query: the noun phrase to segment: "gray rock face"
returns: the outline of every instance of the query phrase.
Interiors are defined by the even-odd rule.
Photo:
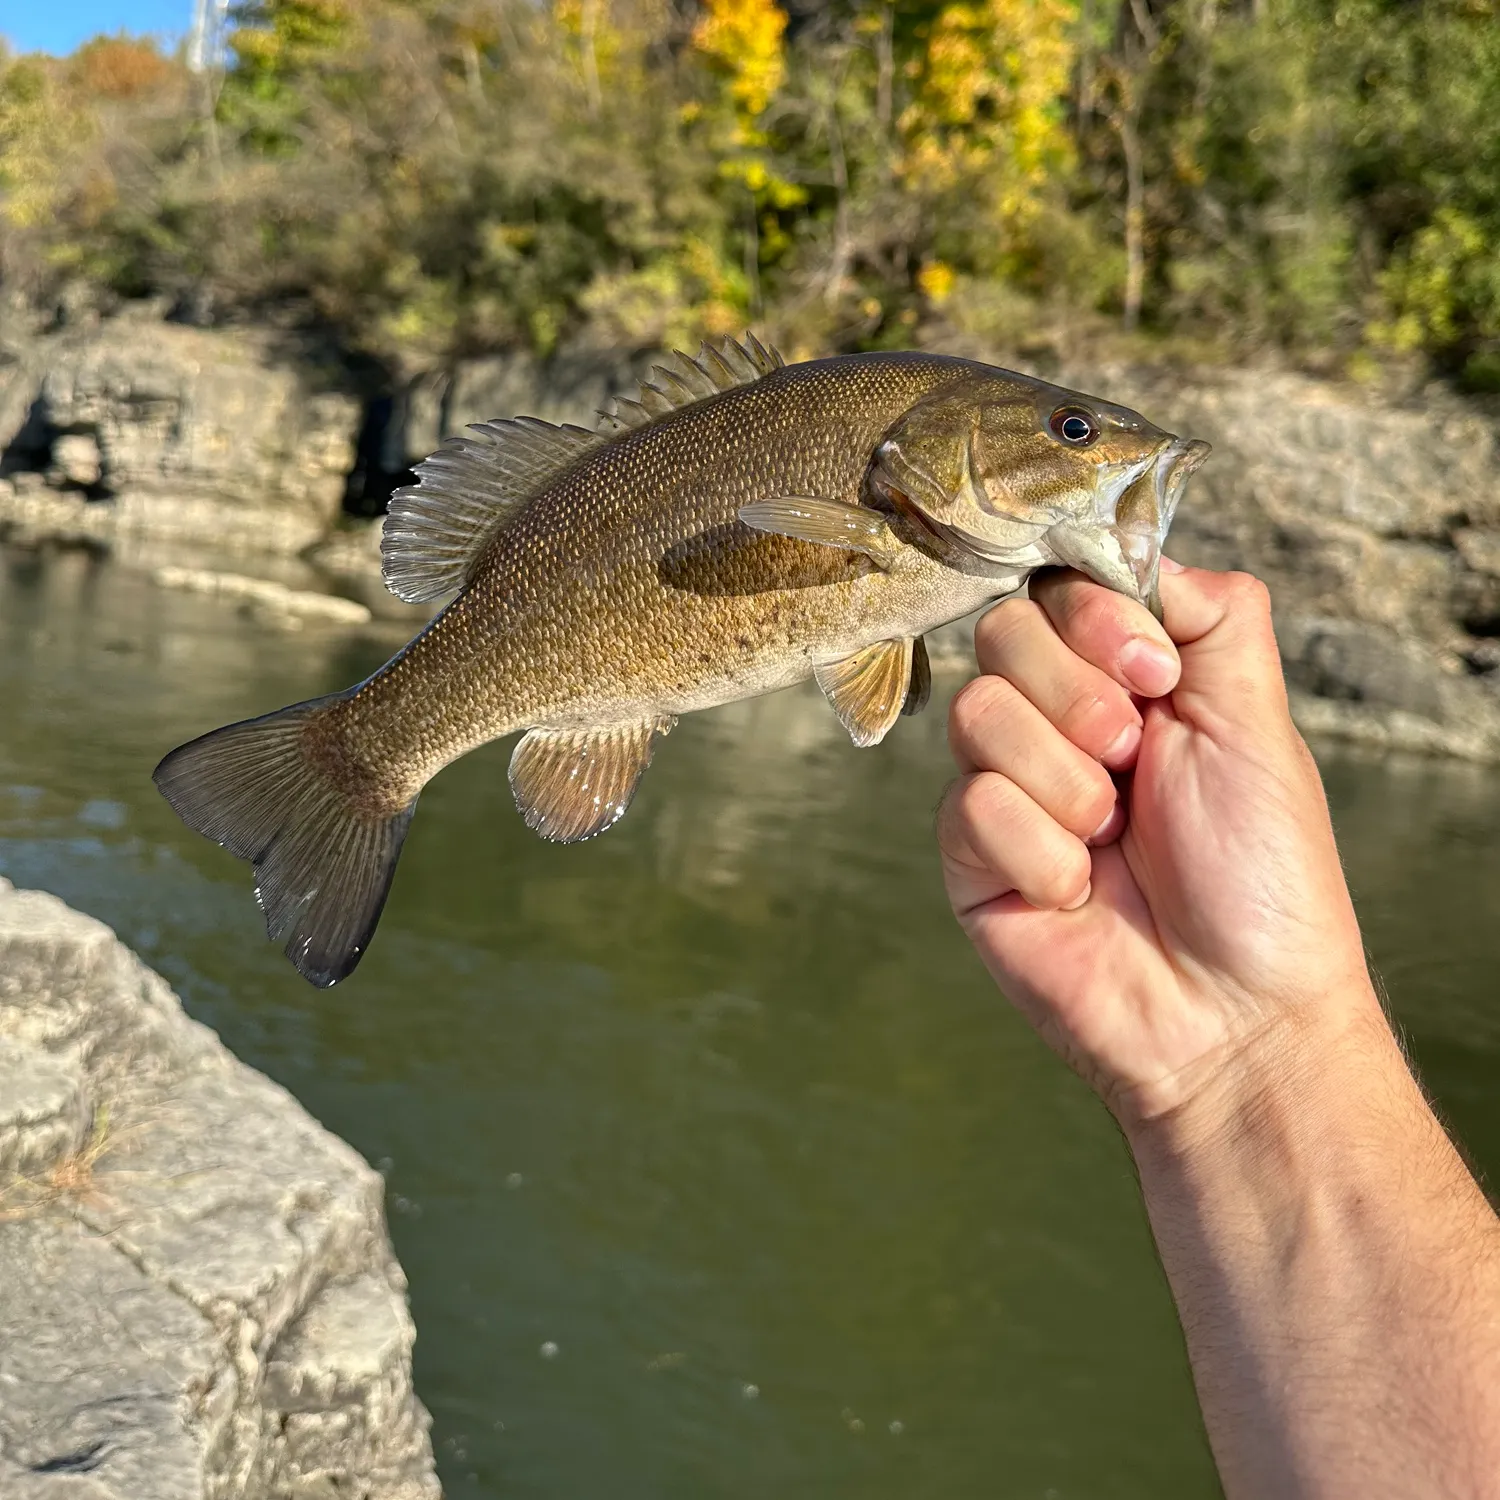
[[[39,1173],[82,1148],[92,1115],[84,1080],[79,1069],[66,1058],[53,1056],[30,1045],[0,1036],[0,1174],[24,1176]]]
[[[41,892],[17,892],[0,879],[0,1494],[11,1500],[262,1500],[344,1496],[373,1500],[437,1500],[427,1415],[411,1388],[412,1329],[403,1280],[384,1229],[382,1180],[349,1148],[318,1126],[286,1092],[231,1057],[211,1031],[186,1017],[172,992],[101,924]]]
[[[525,352],[459,361],[451,372],[419,379],[407,393],[403,459],[414,462],[432,452],[444,438],[462,431],[465,426],[503,416],[530,415],[554,422],[594,427],[596,414],[619,396],[634,396],[648,363],[621,351],[583,349],[563,352],[544,363]]]
[[[308,350],[277,346],[267,334],[202,330],[129,318],[26,342],[0,352],[0,448],[9,467],[39,469],[49,481],[0,503],[0,523],[47,534],[109,539],[121,535],[150,535],[163,540],[210,542],[221,548],[295,553],[321,536],[339,512],[359,418],[359,406],[349,395],[317,389]]]

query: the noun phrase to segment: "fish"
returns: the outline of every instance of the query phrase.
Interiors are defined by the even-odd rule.
[[[443,767],[481,745],[520,730],[508,773],[523,821],[545,839],[571,843],[601,834],[625,813],[658,744],[680,716],[815,679],[856,747],[873,746],[931,695],[925,633],[1019,590],[1038,567],[1071,566],[1156,610],[1160,549],[1185,484],[1209,446],[1162,431],[1132,410],[1015,372],[933,352],[863,353],[792,363],[752,335],[713,341],[655,367],[635,398],[616,402],[596,431],[522,416],[474,424],[415,467],[416,482],[393,494],[381,535],[383,581],[403,601],[446,604],[407,646],[366,680],[346,690],[212,731],[168,753],[154,771],[155,783],[185,823],[251,864],[268,934],[309,982],[325,988],[352,973],[374,935],[421,789]]]

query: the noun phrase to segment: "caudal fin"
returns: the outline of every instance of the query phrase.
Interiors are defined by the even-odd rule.
[[[383,908],[416,799],[384,819],[364,812],[308,757],[306,729],[337,697],[314,700],[211,732],[170,752],[156,768],[153,780],[183,821],[254,866],[257,894],[271,939],[285,942],[285,952],[302,975],[317,986],[328,987],[353,972],[368,945]]]

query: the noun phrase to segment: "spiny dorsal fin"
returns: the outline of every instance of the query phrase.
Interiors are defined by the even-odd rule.
[[[536,418],[524,417],[474,424],[415,467],[419,483],[396,490],[390,502],[381,540],[382,574],[387,587],[405,602],[425,602],[456,592],[467,581],[484,546],[535,495],[577,459],[608,441],[605,435],[573,426],[556,426]]]
[[[600,413],[602,431],[615,433],[646,425],[655,418],[706,397],[755,382],[786,364],[778,350],[762,344],[753,333],[747,333],[742,343],[726,337],[716,341],[704,341],[696,358],[675,350],[668,363],[653,367],[650,378],[642,384],[638,400],[618,399],[611,411]]]

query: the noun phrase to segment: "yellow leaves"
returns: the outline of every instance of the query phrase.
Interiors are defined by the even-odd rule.
[[[919,270],[916,278],[919,289],[930,302],[938,306],[946,302],[953,290],[956,280],[956,272],[952,266],[940,260],[926,262]]]
[[[757,206],[773,210],[762,222],[760,250],[763,254],[779,253],[786,240],[773,215],[802,206],[808,199],[807,190],[773,170],[766,149],[771,142],[758,123],[782,83],[785,72],[784,35],[788,17],[773,0],[704,0],[704,12],[693,32],[693,45],[725,79],[724,101],[706,123],[716,126],[722,153],[716,170],[722,179],[743,184]],[[684,109],[685,122],[703,117],[701,106],[690,115]]]
[[[249,10],[249,18],[257,24],[239,25],[228,37],[228,45],[238,60],[239,67],[254,75],[271,76],[292,72],[313,62],[344,38],[359,11],[355,0],[261,0]]]
[[[752,120],[764,112],[783,81],[785,70],[783,39],[788,17],[773,0],[704,0],[704,14],[693,31],[693,45],[728,75],[728,92],[739,113]]]
[[[726,157],[719,162],[718,173],[723,179],[742,183],[760,204],[779,211],[797,208],[807,201],[807,189],[775,174],[762,156],[751,154]]]
[[[1462,322],[1473,321],[1486,336],[1500,335],[1500,271],[1481,225],[1460,210],[1443,206],[1381,276],[1381,290],[1393,314],[1390,320],[1371,324],[1369,334],[1372,342],[1403,353],[1456,342]]]
[[[899,121],[907,148],[898,170],[912,182],[943,190],[971,180],[988,196],[1002,227],[1017,227],[1033,216],[1048,178],[1071,161],[1071,143],[1061,112],[1075,55],[1076,8],[1071,0],[981,0],[944,6],[930,28],[924,54],[915,62],[913,99]]]
[[[19,229],[42,228],[52,222],[68,196],[69,185],[82,152],[97,132],[97,120],[61,87],[55,69],[40,59],[24,58],[0,70],[0,219]]]

